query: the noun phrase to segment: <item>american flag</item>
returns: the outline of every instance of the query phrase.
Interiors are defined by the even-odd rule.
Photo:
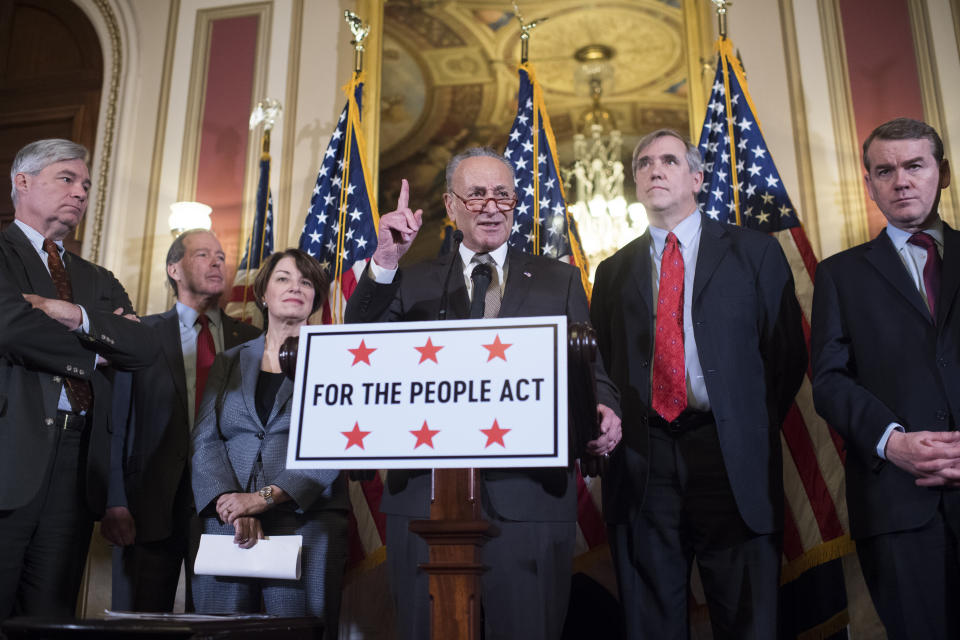
[[[364,143],[360,128],[363,83],[361,74],[356,73],[345,89],[347,100],[324,154],[298,246],[317,259],[331,277],[331,291],[322,311],[324,324],[342,323],[345,305],[376,248],[379,217],[364,162]],[[382,620],[389,609],[389,597],[385,590],[385,518],[379,511],[384,472],[380,471],[369,481],[350,480],[348,486],[352,509],[349,518],[349,553],[341,614],[340,638],[365,637],[363,626],[370,620]]]
[[[792,638],[802,634],[820,638],[845,637],[849,618],[841,558],[852,552],[844,493],[843,450],[839,436],[815,413],[809,371],[782,428],[781,437],[784,452],[785,515],[783,561],[781,583],[781,637]],[[713,219],[776,234],[792,268],[797,296],[803,310],[803,324],[809,347],[809,325],[814,277],[817,261],[764,140],[742,70],[729,40],[720,38],[717,69],[699,145],[704,162],[704,185],[699,195],[700,209]]]
[[[299,242],[299,247],[317,259],[331,277],[331,291],[323,313],[324,323],[341,323],[346,300],[354,290],[357,280],[377,247],[377,229],[379,222],[375,198],[369,187],[370,183],[364,163],[364,145],[360,129],[361,102],[363,86],[361,74],[354,74],[352,81],[346,88],[347,100],[323,157]]]
[[[262,327],[262,317],[254,302],[254,297],[252,289],[255,278],[262,263],[273,251],[273,204],[269,181],[271,160],[268,153],[263,153],[260,160],[258,185],[253,228],[245,246],[243,257],[239,263],[230,297],[225,309],[227,314],[242,321],[248,322]]]
[[[567,210],[563,187],[559,172],[555,138],[545,106],[542,93],[531,64],[525,63],[519,67],[518,109],[504,155],[515,166],[515,188],[518,198],[509,245],[525,252],[566,260],[580,269],[582,283],[589,299],[590,291],[586,260],[582,250],[574,219]],[[578,520],[575,571],[586,571],[601,558],[607,539],[600,506],[600,482],[598,478],[583,478],[578,469],[576,476],[578,491]]]
[[[557,159],[555,138],[544,103],[541,89],[536,80],[532,65],[525,63],[519,68],[519,85],[517,114],[511,130],[504,155],[515,166],[515,188],[518,198],[509,245],[528,253],[566,259],[580,268],[584,286],[589,297],[590,288],[586,270],[586,260],[581,247],[574,220],[567,210]]]

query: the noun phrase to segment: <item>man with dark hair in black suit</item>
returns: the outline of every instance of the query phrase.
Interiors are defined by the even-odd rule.
[[[940,137],[932,127],[919,121],[899,117],[876,128],[862,145],[866,188],[889,224],[875,239],[826,259],[817,267],[811,331],[815,409],[842,435],[846,446],[846,488],[851,532],[872,598],[890,639],[919,638],[935,640],[960,637],[960,564],[957,557],[960,534],[960,357],[960,233],[943,222],[938,211],[941,190],[949,185],[950,173]]]
[[[29,144],[19,151],[10,170],[15,219],[0,238],[0,399],[0,620],[16,615],[71,617],[74,613],[94,519],[103,512],[107,490],[110,442],[112,368],[135,369],[149,365],[158,353],[152,330],[136,321],[129,298],[112,273],[65,250],[62,241],[77,228],[87,208],[90,183],[86,148],[65,139],[46,139]]]
[[[112,607],[117,610],[150,611],[172,611],[182,563],[186,570],[186,609],[193,610],[190,595],[193,553],[190,527],[195,517],[190,480],[189,449],[196,408],[213,355],[254,338],[261,332],[251,325],[234,320],[218,307],[224,288],[224,253],[214,233],[196,228],[180,234],[172,243],[166,258],[167,277],[178,301],[168,312],[143,317],[143,324],[154,328],[163,354],[150,367],[117,378],[114,408],[119,424],[115,430],[110,489],[106,512],[100,531],[114,546]]]

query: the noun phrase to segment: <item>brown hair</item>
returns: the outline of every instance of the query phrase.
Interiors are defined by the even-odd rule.
[[[944,155],[944,149],[942,140],[934,128],[924,122],[913,119],[901,117],[887,122],[876,127],[863,143],[863,165],[869,173],[870,168],[867,156],[868,150],[874,139],[888,140],[928,139],[931,143],[933,156],[938,166],[942,163]]]
[[[281,252],[275,252],[268,257],[257,273],[253,286],[253,291],[256,305],[264,315],[264,324],[266,325],[267,315],[263,300],[269,280],[279,261],[286,257],[290,257],[294,260],[296,268],[313,284],[315,293],[311,315],[319,309],[327,298],[329,287],[329,277],[318,261],[307,253],[297,248],[289,248]]]

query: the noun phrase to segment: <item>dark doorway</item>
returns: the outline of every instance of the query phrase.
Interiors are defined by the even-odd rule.
[[[0,196],[0,227],[5,228],[13,219],[13,206],[9,195],[11,187],[9,173],[15,153],[28,142],[43,138],[67,138],[84,145],[92,152],[95,140],[103,76],[103,55],[94,27],[80,8],[66,0],[0,0],[0,176],[3,192]],[[75,236],[66,240],[67,249],[79,253],[81,248],[82,225]]]

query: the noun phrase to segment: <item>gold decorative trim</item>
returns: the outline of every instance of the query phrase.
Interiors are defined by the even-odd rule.
[[[960,0],[950,0],[950,6],[958,54],[960,54]]]
[[[364,83],[362,123],[361,128],[366,144],[366,165],[372,184],[368,186],[373,194],[378,193],[380,144],[380,112],[382,60],[384,16],[384,0],[358,0],[358,11],[361,19],[370,24],[370,36],[365,40],[364,71],[366,78],[377,81]]]
[[[210,43],[213,23],[217,20],[251,16],[258,17],[257,39],[254,61],[253,87],[250,98],[249,111],[253,110],[259,98],[265,92],[272,23],[272,1],[197,10],[193,50],[182,152],[182,159],[178,189],[178,200],[195,200],[200,146],[210,52]],[[251,130],[248,134],[247,154],[243,183],[243,205],[240,224],[240,245],[252,228],[252,212],[255,206],[256,180],[249,179],[257,173],[260,154],[259,133]]]
[[[184,127],[177,195],[177,201],[193,201],[195,197],[200,137],[201,119],[205,104],[206,84],[210,42],[211,20],[202,21],[201,16],[204,12],[200,11],[196,17],[192,50],[193,56],[191,63],[184,122]]]
[[[947,124],[936,64],[936,54],[930,33],[931,29],[929,14],[925,0],[908,0],[911,29],[914,45],[918,76],[925,121],[939,131],[946,149],[950,148],[948,137]],[[940,205],[941,218],[955,227],[959,219],[955,203],[960,202],[955,181],[942,193]]]
[[[303,22],[304,0],[294,0],[292,6],[287,63],[286,89],[284,107],[283,132],[283,152],[279,177],[278,205],[274,222],[274,237],[275,247],[282,248],[288,246],[292,221],[291,206],[291,197],[293,176],[294,148],[296,141],[296,129],[298,90],[298,80],[300,71]]]
[[[807,116],[800,68],[799,55],[793,0],[779,0],[781,28],[787,71],[786,76],[791,107],[791,121],[793,129],[799,187],[799,206],[801,218],[815,255],[822,256],[821,249],[819,223],[808,130]]]
[[[844,36],[842,30],[839,4],[831,0],[817,0],[817,4],[825,62],[838,165],[838,181],[840,196],[838,207],[844,222],[844,247],[850,247],[868,240],[868,224],[866,204],[866,196],[862,182],[857,136],[852,102]]]
[[[98,196],[95,200],[89,250],[85,252],[90,262],[99,262],[100,245],[103,230],[106,196],[109,180],[109,174],[112,158],[117,116],[117,106],[123,59],[120,41],[120,29],[114,12],[106,0],[93,0],[93,4],[101,14],[110,39],[111,62],[106,112],[101,119],[103,123],[103,136],[99,151],[96,189]]]
[[[711,10],[712,5],[708,2],[699,2],[690,0],[682,2],[682,17],[685,45],[688,86],[688,110],[690,139],[696,143],[700,135],[700,127],[704,121],[709,95],[711,78],[705,78],[709,73],[709,62],[713,54],[712,43],[714,36],[712,26],[713,14]]]
[[[180,0],[172,0],[169,9],[163,63],[161,75],[157,117],[150,168],[145,215],[144,231],[137,294],[136,309],[145,314],[149,302],[151,276],[154,268],[153,255],[157,235],[156,225],[161,175],[167,123],[180,4]]]

